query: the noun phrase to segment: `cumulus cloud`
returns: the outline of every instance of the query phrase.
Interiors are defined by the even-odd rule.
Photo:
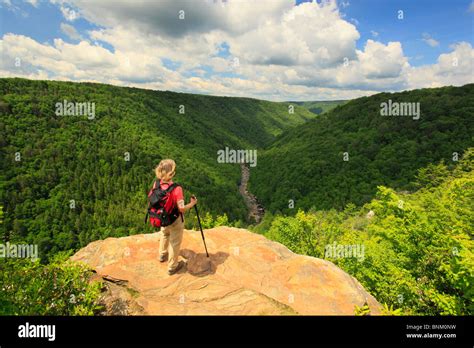
[[[70,38],[78,41],[73,43],[57,39],[51,44],[41,43],[23,35],[5,34],[0,41],[0,48],[5,59],[0,63],[0,75],[21,77],[100,82],[146,88],[236,96],[251,96],[265,99],[282,100],[347,99],[379,92],[452,84],[457,85],[472,82],[473,47],[465,42],[453,45],[450,52],[441,55],[435,64],[419,67],[411,67],[400,42],[378,42],[376,33],[372,32],[373,39],[366,40],[362,49],[357,49],[356,43],[361,38],[355,24],[344,19],[335,0],[307,3],[294,6],[292,2],[284,0],[234,1],[205,1],[196,6],[194,2],[177,0],[118,2],[75,0],[53,0],[69,22],[81,17],[95,24],[97,29],[79,33],[71,24],[62,23],[60,29]],[[103,48],[100,43],[105,43],[114,50]],[[180,11],[184,11],[184,19],[179,19]],[[21,65],[15,64],[20,59]]]
[[[297,67],[284,71],[284,80],[287,84],[294,85],[302,85],[310,87],[314,87],[323,86],[343,89],[366,90],[396,90],[404,87],[404,81],[402,77],[404,71],[409,65],[406,57],[404,57],[400,43],[396,42],[391,42],[386,45],[372,40],[368,40],[363,50],[356,50],[355,58],[351,60],[347,59],[341,60],[338,65],[322,69],[318,69],[313,67]]]
[[[452,52],[441,54],[438,59],[436,64],[419,67],[411,67],[407,72],[406,77],[410,88],[437,87],[448,85],[462,85],[473,82],[474,70],[474,50],[470,43],[464,42],[460,42],[451,46]]]
[[[358,61],[358,67],[361,71],[362,74],[368,78],[387,78],[399,76],[403,67],[407,62],[407,58],[405,58],[400,42],[390,42],[386,45],[369,39],[366,44],[364,51],[357,51]]]
[[[282,65],[286,66],[297,65],[307,65],[330,66],[340,63],[344,57],[353,58],[356,43],[360,36],[355,26],[341,19],[335,2],[321,3],[306,3],[293,7],[284,13],[281,17],[268,20],[258,27],[238,37],[230,38],[231,51],[242,60],[251,64],[262,65]]]
[[[195,35],[215,30],[221,30],[231,34],[241,34],[257,26],[261,22],[279,15],[286,10],[293,7],[293,2],[285,0],[254,1],[225,1],[205,0],[198,3],[193,1],[179,0],[167,0],[153,1],[143,0],[110,2],[104,1],[71,0],[70,3],[81,10],[81,14],[90,21],[109,28],[120,25],[137,28],[144,33],[176,38],[191,34]]]
[[[98,79],[105,83],[112,80],[129,81],[139,81],[143,82],[160,79],[162,70],[159,58],[144,58],[136,55],[127,55],[120,51],[112,53],[102,47],[82,41],[77,44],[71,44],[55,38],[53,45],[43,44],[22,35],[6,34],[0,42],[3,56],[0,67],[4,71],[10,71],[20,76],[28,76],[36,71],[40,71],[51,79],[94,80]]]

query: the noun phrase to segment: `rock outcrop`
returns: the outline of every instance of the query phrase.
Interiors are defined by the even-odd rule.
[[[120,238],[110,238],[93,242],[76,253],[71,259],[86,263],[95,270],[97,278],[103,279],[107,289],[103,297],[106,309],[104,314],[147,315],[353,315],[355,306],[369,305],[372,314],[380,314],[380,304],[363,288],[359,282],[329,261],[295,254],[282,245],[243,229],[219,227],[205,231],[210,258],[205,255],[200,232],[186,230],[184,235],[181,256],[188,264],[176,274],[168,277],[166,263],[159,263],[158,246],[160,233],[137,235]]]

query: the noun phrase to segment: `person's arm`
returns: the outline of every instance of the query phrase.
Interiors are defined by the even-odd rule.
[[[180,213],[184,213],[193,207],[197,202],[197,198],[194,196],[192,196],[190,201],[191,202],[186,205],[184,204],[184,200],[180,200],[177,202],[178,206],[178,209]]]

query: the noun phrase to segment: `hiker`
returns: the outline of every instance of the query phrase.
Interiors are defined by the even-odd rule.
[[[183,261],[178,261],[179,254],[184,230],[184,220],[183,213],[187,211],[196,205],[197,201],[196,197],[192,195],[190,203],[185,205],[182,187],[172,181],[176,171],[176,165],[174,160],[170,159],[163,159],[155,169],[156,179],[153,188],[149,195],[156,189],[158,184],[160,185],[160,190],[156,190],[158,194],[162,193],[161,200],[163,202],[163,209],[159,210],[149,209],[150,221],[155,227],[161,227],[162,234],[159,249],[159,258],[160,262],[164,262],[168,259],[168,274],[172,275],[179,271],[185,264]]]

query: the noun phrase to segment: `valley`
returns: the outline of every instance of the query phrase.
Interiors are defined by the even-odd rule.
[[[472,315],[473,249],[472,235],[474,187],[473,183],[474,85],[415,90],[399,93],[382,93],[346,102],[318,115],[299,105],[294,105],[294,113],[289,113],[289,104],[246,98],[219,97],[137,89],[100,84],[1,78],[0,83],[0,167],[2,184],[0,237],[4,242],[35,245],[48,274],[57,274],[58,264],[51,261],[99,240],[154,233],[153,228],[143,223],[147,192],[154,177],[153,169],[162,158],[174,158],[177,164],[175,181],[182,185],[187,202],[192,193],[197,196],[206,228],[245,227],[283,245],[295,253],[327,260],[357,279],[384,307],[386,313]],[[71,117],[55,114],[55,104],[65,100],[75,103],[94,103],[94,117]],[[421,117],[385,117],[380,114],[380,104],[391,103],[419,103]],[[329,245],[357,250],[357,256],[338,257],[326,252]],[[186,229],[197,229],[196,215],[192,212],[186,215]],[[249,163],[237,163],[238,150]],[[21,264],[12,277],[21,278]],[[75,279],[75,285],[82,287],[82,279]],[[235,159],[227,149],[235,149]]]

